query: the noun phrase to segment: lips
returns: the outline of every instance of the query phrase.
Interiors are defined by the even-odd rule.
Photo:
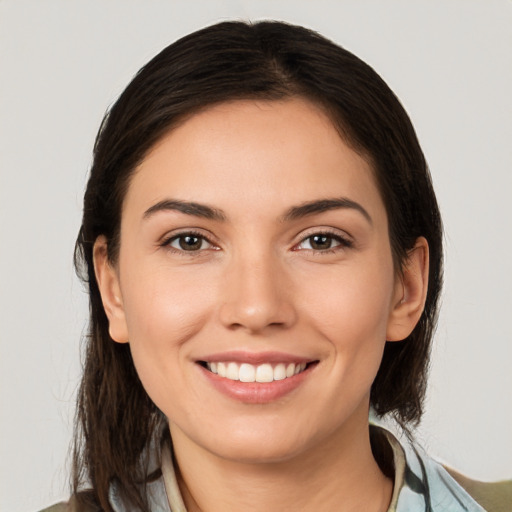
[[[293,355],[273,352],[255,353],[233,351],[220,354],[209,355],[196,361],[207,381],[216,389],[230,398],[248,404],[261,404],[275,401],[299,388],[312,372],[320,361]]]

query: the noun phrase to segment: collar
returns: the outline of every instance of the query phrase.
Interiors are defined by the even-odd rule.
[[[372,426],[373,429],[377,429],[384,435],[392,449],[395,472],[395,479],[392,499],[388,512],[408,512],[412,511],[437,512],[486,512],[450,475],[441,464],[428,456],[421,447],[404,437],[401,442],[389,431],[379,426]]]

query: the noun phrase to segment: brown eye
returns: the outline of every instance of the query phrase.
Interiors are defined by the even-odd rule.
[[[352,246],[351,242],[341,236],[328,233],[316,233],[305,238],[296,246],[295,250],[307,250],[320,252],[338,248],[348,248]]]
[[[186,233],[178,236],[173,237],[167,244],[174,249],[183,251],[192,252],[196,252],[205,249],[211,248],[211,245],[204,237],[190,233]]]
[[[201,248],[203,240],[196,236],[183,236],[178,238],[180,248],[184,250],[191,251],[199,250]]]
[[[320,234],[309,237],[310,243],[311,248],[315,250],[323,250],[328,249],[332,247],[334,241],[333,237],[324,234]]]

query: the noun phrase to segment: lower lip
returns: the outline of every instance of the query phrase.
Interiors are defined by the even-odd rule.
[[[237,381],[222,377],[208,370],[199,364],[198,366],[210,383],[219,391],[230,398],[249,404],[262,404],[272,402],[277,400],[292,392],[300,386],[309,375],[313,368],[314,364],[310,364],[305,370],[298,374],[285,379],[264,383],[253,382],[248,383]]]

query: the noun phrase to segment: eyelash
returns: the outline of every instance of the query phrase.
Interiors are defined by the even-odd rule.
[[[353,247],[353,243],[350,239],[330,230],[313,231],[299,241],[292,249],[294,251],[304,250],[319,255],[323,255],[335,253]],[[218,246],[202,233],[194,230],[188,230],[165,238],[159,245],[164,247],[176,254],[192,256],[197,255],[205,250],[219,250]],[[197,250],[189,250],[172,247],[172,243],[186,237],[193,237],[199,239],[201,243],[205,242],[211,246],[205,249],[201,248]],[[303,244],[307,241],[319,236],[328,238],[338,243],[338,245],[324,249],[299,249],[299,246]]]
[[[218,246],[214,243],[206,236],[202,233],[192,230],[187,230],[187,231],[172,235],[162,240],[160,246],[165,248],[176,254],[183,255],[192,256],[197,255],[205,250],[211,249],[212,250],[218,250]],[[170,246],[175,241],[188,237],[193,237],[198,239],[202,242],[205,242],[211,246],[206,249],[192,250],[188,251],[185,249],[181,249]]]
[[[311,252],[316,255],[327,255],[331,254],[348,249],[353,248],[353,241],[346,237],[341,235],[337,232],[332,231],[328,230],[322,230],[320,231],[315,231],[302,238],[300,242],[294,246],[293,250],[297,251],[299,246],[307,241],[319,236],[328,238],[338,243],[338,245],[324,249],[301,249]]]

